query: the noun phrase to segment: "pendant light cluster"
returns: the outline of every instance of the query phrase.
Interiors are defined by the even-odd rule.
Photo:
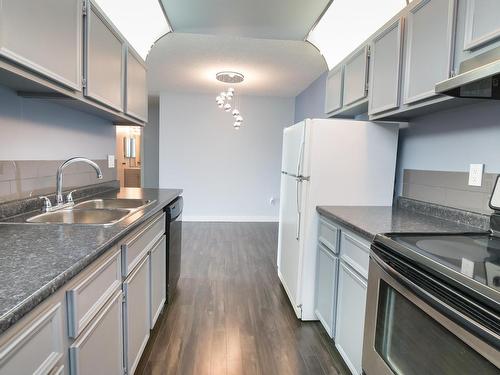
[[[240,107],[239,97],[236,96],[235,90],[233,87],[229,87],[226,91],[222,91],[216,98],[216,102],[218,107],[222,109],[226,112],[231,112],[233,116],[234,120],[233,126],[235,130],[239,130],[243,123],[243,119],[238,108]],[[242,74],[234,72],[220,72],[216,74],[216,79],[220,81],[225,83],[234,84],[242,82],[244,78]]]

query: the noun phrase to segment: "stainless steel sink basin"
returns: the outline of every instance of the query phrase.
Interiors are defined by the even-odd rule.
[[[134,199],[95,199],[93,200],[85,201],[77,204],[73,207],[76,209],[81,209],[85,208],[94,209],[139,209],[144,207],[154,202],[155,201],[150,200]]]
[[[32,223],[59,224],[75,224],[98,225],[112,225],[123,219],[132,212],[132,210],[126,209],[84,209],[72,208],[70,209],[62,209],[57,211],[40,214],[32,217],[26,220],[27,222]]]

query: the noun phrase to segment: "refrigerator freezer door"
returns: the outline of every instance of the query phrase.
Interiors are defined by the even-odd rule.
[[[284,129],[282,163],[282,172],[285,172],[290,175],[295,176],[301,173],[299,169],[302,164],[302,160],[304,151],[304,141],[306,122],[304,121]]]

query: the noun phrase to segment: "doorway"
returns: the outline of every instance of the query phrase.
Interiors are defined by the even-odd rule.
[[[116,150],[117,176],[120,182],[120,187],[141,187],[141,176],[142,172],[141,159],[141,144],[142,128],[137,126],[116,126]]]

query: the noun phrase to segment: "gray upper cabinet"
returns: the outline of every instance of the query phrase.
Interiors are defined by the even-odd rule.
[[[486,44],[500,39],[500,1],[496,0],[466,0],[465,19],[465,33],[463,50],[470,50],[475,49]]]
[[[147,101],[147,90],[146,67],[141,57],[130,48],[127,48],[126,87],[126,113],[131,116],[135,117],[145,122],[147,121],[148,106]]]
[[[123,111],[124,95],[124,72],[125,66],[124,61],[125,41],[119,34],[116,29],[93,2],[91,2],[87,11],[85,37],[85,74],[86,80],[85,95],[103,104],[119,111]]]
[[[402,38],[403,20],[399,19],[386,28],[373,39],[371,47],[370,68],[369,111],[367,112],[371,115],[398,108],[400,102],[399,98],[400,92],[402,43]]]
[[[344,70],[343,97],[343,107],[348,106],[366,98],[368,92],[367,87],[369,52],[369,46],[364,46],[347,60],[345,63]]]
[[[434,90],[435,84],[450,77],[452,68],[453,34],[454,28],[455,0],[421,0],[413,3],[407,16],[406,27],[406,44],[405,59],[404,95],[403,103],[408,104],[423,100],[436,95]]]
[[[343,79],[343,70],[341,65],[336,68],[332,69],[329,73],[326,81],[325,104],[325,113],[329,114],[341,108],[342,106]]]
[[[82,14],[82,0],[46,0],[42,1],[24,0],[1,0],[0,5],[0,55],[74,90],[81,91]]]

